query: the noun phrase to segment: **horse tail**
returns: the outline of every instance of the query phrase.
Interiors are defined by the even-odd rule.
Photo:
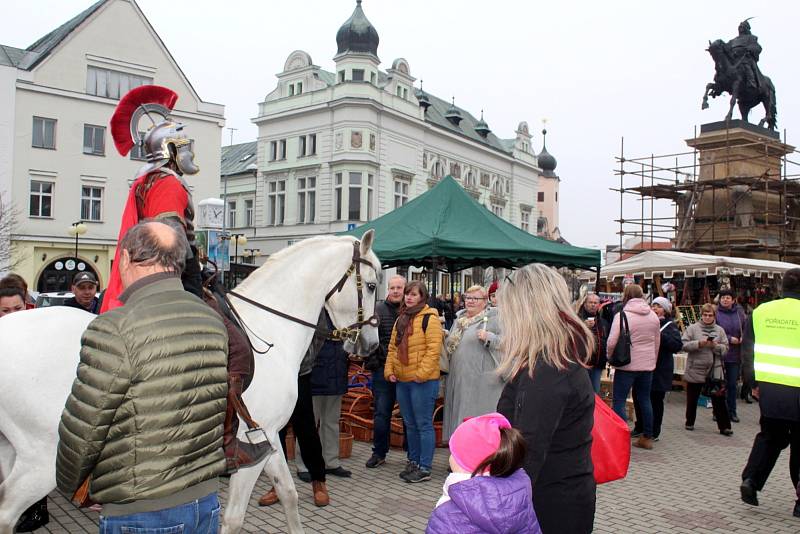
[[[771,97],[770,102],[770,114],[771,118],[770,125],[771,129],[775,129],[777,126],[777,119],[778,115],[777,108],[777,97],[776,92],[774,86],[770,80],[769,86],[770,86]]]

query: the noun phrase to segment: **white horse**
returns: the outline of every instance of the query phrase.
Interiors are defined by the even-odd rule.
[[[293,317],[289,320],[232,295],[231,302],[246,326],[256,354],[256,373],[244,398],[254,420],[261,424],[274,451],[257,465],[240,470],[231,477],[222,526],[222,534],[233,534],[240,530],[252,491],[262,467],[272,480],[285,511],[289,532],[303,533],[297,503],[297,494],[279,442],[278,432],[289,420],[297,399],[297,379],[300,363],[312,339],[313,329],[296,321],[316,324],[321,308],[326,308],[336,329],[350,330],[351,350],[365,355],[378,345],[378,337],[374,314],[375,292],[380,274],[380,263],[371,249],[374,234],[371,230],[364,235],[360,244],[352,237],[320,237],[306,240],[275,254],[235,289],[241,296]],[[80,310],[58,307],[11,314],[0,319],[0,353],[3,359],[3,370],[0,374],[0,534],[11,534],[16,521],[25,509],[55,488],[55,462],[60,415],[74,379],[79,358],[80,336],[94,316]],[[257,353],[267,348],[266,340],[275,344],[265,355]],[[240,438],[244,439],[246,425],[240,424]]]

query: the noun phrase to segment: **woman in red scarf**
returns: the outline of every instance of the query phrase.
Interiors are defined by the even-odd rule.
[[[404,292],[404,302],[401,307],[391,337],[384,373],[387,380],[397,383],[397,396],[405,425],[408,450],[408,462],[400,477],[408,483],[429,481],[435,447],[435,433],[433,427],[433,412],[439,389],[439,359],[443,338],[438,312],[426,304],[428,297],[428,290],[420,281],[413,281],[406,285]]]

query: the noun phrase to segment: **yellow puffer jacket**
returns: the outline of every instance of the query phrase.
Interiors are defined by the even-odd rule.
[[[438,379],[440,375],[439,360],[443,339],[441,323],[437,311],[427,305],[414,317],[412,332],[409,340],[408,355],[408,364],[404,365],[400,362],[397,351],[396,338],[397,333],[396,324],[392,331],[384,373],[387,381],[390,375],[394,374],[400,382],[425,381]],[[422,324],[424,315],[430,315],[426,331],[423,332]]]

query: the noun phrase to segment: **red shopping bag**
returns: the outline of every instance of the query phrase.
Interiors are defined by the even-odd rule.
[[[630,431],[627,423],[620,418],[599,396],[595,395],[594,424],[592,431],[593,440],[591,454],[594,467],[594,477],[597,484],[601,484],[626,477],[630,459]]]

